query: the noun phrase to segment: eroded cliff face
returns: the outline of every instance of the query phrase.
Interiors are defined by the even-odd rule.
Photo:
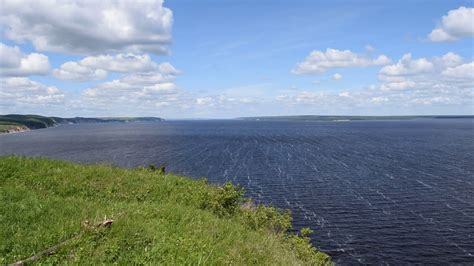
[[[11,126],[13,127],[9,128],[2,132],[1,130],[0,133],[1,134],[16,133],[20,132],[29,131],[30,129],[28,127],[24,126]]]

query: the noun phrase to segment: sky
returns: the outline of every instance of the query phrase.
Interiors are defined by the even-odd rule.
[[[230,118],[248,116],[287,115],[429,115],[474,114],[474,10],[472,1],[417,0],[409,1],[300,1],[172,0],[122,1],[44,1],[0,0],[0,114],[27,113],[65,117],[80,116],[154,116],[172,119],[199,118]]]

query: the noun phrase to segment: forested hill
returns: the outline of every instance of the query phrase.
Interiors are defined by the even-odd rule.
[[[95,118],[77,117],[69,118],[53,117],[49,117],[37,115],[29,115],[9,114],[7,115],[0,115],[0,132],[9,132],[22,131],[26,130],[33,129],[45,128],[60,124],[92,123],[124,122],[160,122],[164,120],[164,119],[156,117],[109,117]]]

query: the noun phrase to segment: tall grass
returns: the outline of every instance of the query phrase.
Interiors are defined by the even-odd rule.
[[[224,264],[250,265],[254,264],[277,265],[321,265],[331,264],[329,256],[312,247],[307,237],[308,229],[298,236],[287,233],[292,223],[290,213],[270,207],[257,206],[249,200],[242,197],[243,191],[229,183],[219,187],[207,184],[206,180],[195,180],[170,174],[164,174],[144,168],[130,170],[107,166],[87,166],[52,160],[17,157],[0,157],[0,259],[0,264],[8,264],[27,258],[59,243],[63,243],[53,254],[41,257],[38,261],[42,263],[103,264],[115,263],[124,265],[139,264]],[[114,222],[108,227],[97,225],[110,218]]]

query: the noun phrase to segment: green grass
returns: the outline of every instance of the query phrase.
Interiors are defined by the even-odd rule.
[[[114,263],[123,265],[140,264],[220,264],[250,265],[254,264],[275,265],[314,265],[331,264],[330,257],[309,245],[308,230],[303,230],[300,236],[287,233],[292,221],[289,213],[270,207],[256,206],[241,196],[243,191],[228,183],[221,187],[207,184],[206,180],[195,180],[148,169],[124,169],[108,166],[88,166],[52,160],[17,157],[0,157],[0,259],[0,264],[12,263],[29,257],[56,244],[66,241],[53,255],[42,257],[37,263],[54,264],[109,264]],[[115,221],[107,228],[95,226],[106,217]]]

